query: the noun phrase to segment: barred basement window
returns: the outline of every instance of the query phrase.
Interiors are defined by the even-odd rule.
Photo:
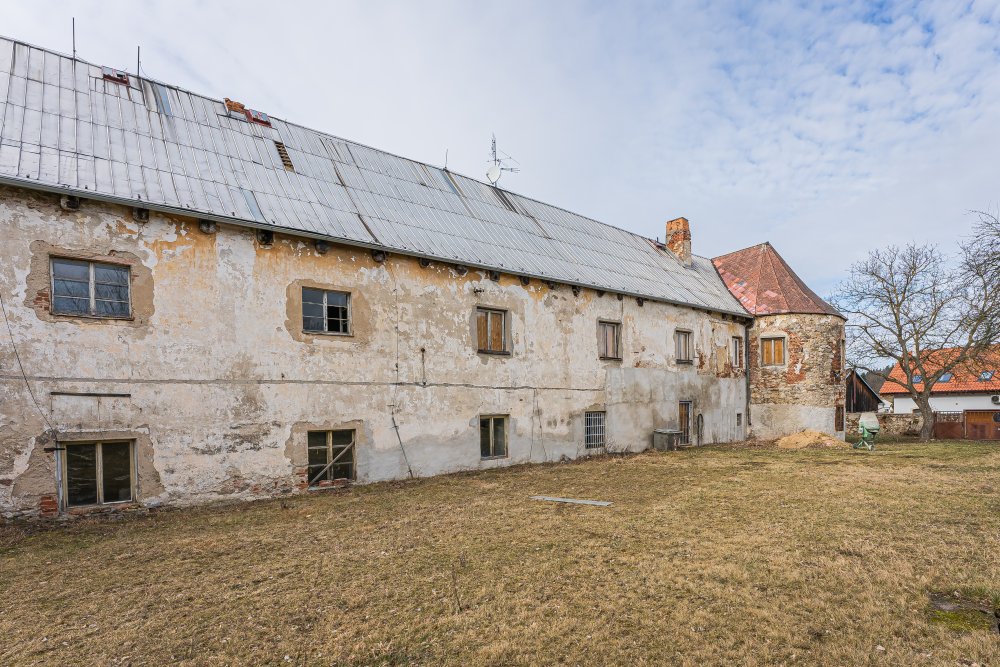
[[[120,442],[64,443],[63,460],[63,490],[66,506],[70,507],[128,502],[134,499],[134,466],[131,441]]]
[[[115,318],[127,318],[131,317],[130,296],[130,266],[57,258],[51,258],[52,291],[51,312],[55,314]]]
[[[496,458],[502,458],[507,456],[507,439],[506,434],[507,416],[496,416],[492,415],[480,417],[480,432],[481,458],[485,459]]]
[[[479,352],[497,354],[507,354],[506,323],[506,311],[502,310],[479,307],[476,313],[477,346]]]
[[[676,362],[682,364],[688,364],[692,363],[692,356],[691,345],[692,331],[677,330],[675,333],[675,350]]]
[[[736,413],[736,426],[741,428],[742,424],[742,420],[743,416],[742,413]]]
[[[324,333],[340,335],[351,335],[350,293],[344,292],[325,290],[303,287],[302,294],[303,330],[307,332]]]
[[[620,323],[607,321],[598,321],[598,330],[599,358],[608,359],[621,360],[620,341]]]
[[[308,483],[311,488],[338,480],[355,480],[354,430],[334,430],[332,431],[311,431],[307,433],[308,456]]]
[[[679,401],[679,429],[681,433],[680,438],[681,444],[690,444],[691,438],[691,421],[692,401]]]
[[[585,412],[585,447],[589,449],[604,448],[606,443],[605,436],[605,427],[606,413],[602,411],[594,411],[590,412]]]
[[[761,338],[761,364],[764,366],[777,366],[784,365],[785,361],[785,339],[782,337],[771,337],[769,338]]]

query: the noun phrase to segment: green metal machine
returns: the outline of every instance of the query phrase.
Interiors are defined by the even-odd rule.
[[[861,440],[852,446],[855,449],[864,449],[870,451],[874,449],[876,438],[880,430],[880,426],[877,417],[874,413],[868,412],[861,415],[858,428]]]

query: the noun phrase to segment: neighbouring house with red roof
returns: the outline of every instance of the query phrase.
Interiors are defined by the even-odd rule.
[[[957,368],[952,372],[944,374],[933,386],[930,402],[932,410],[938,412],[1000,411],[1000,344],[974,362]],[[905,375],[901,366],[897,363],[882,388],[881,395],[893,400],[893,413],[917,412],[917,406],[904,385]],[[935,354],[948,353],[948,350],[929,354],[924,369],[931,373],[940,368],[934,361]],[[924,384],[918,383],[915,388],[922,390]]]

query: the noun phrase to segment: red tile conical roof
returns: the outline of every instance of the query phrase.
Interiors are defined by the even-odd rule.
[[[756,315],[788,313],[823,314],[844,317],[839,312],[812,291],[793,271],[769,242],[713,258],[713,263],[727,287],[749,313]]]

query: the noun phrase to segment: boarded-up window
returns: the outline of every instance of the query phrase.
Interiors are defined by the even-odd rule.
[[[129,266],[59,258],[51,258],[52,280],[52,312],[57,314],[115,318],[127,318],[131,316],[130,297],[130,270]]]
[[[620,324],[615,322],[599,321],[598,329],[599,357],[606,359],[621,359],[620,342]]]
[[[64,488],[65,504],[69,507],[126,502],[133,500],[133,467],[132,442],[119,442],[75,443],[65,445],[64,456]]]
[[[480,421],[480,433],[481,457],[485,459],[490,458],[498,458],[507,456],[506,428],[507,416],[481,416]]]
[[[675,351],[677,363],[683,363],[688,364],[692,363],[692,355],[691,344],[692,334],[690,331],[678,330],[675,333]]]
[[[477,308],[476,316],[477,344],[479,352],[494,353],[507,353],[506,326],[506,311],[486,308]]]
[[[302,288],[303,330],[309,332],[349,335],[351,331],[350,316],[350,293],[335,291],[308,288]]]
[[[354,438],[355,430],[334,430],[332,431],[311,431],[307,433],[308,457],[308,472],[309,486],[319,486],[339,480],[353,480],[355,476]]]
[[[785,339],[782,337],[761,338],[761,362],[763,366],[785,365]]]

